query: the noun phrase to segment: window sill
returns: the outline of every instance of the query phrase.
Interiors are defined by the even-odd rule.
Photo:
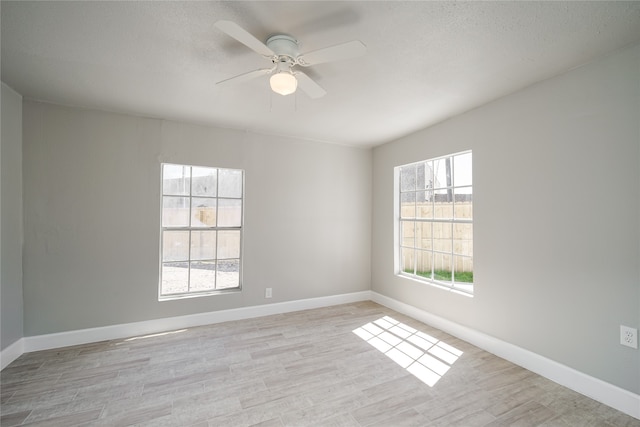
[[[429,280],[416,276],[403,273],[396,273],[396,276],[414,281],[420,283],[429,285],[442,290],[447,291],[464,296],[473,298],[473,292],[474,284],[459,284],[455,286],[448,285],[441,282]]]
[[[219,295],[226,294],[239,293],[242,291],[241,287],[237,288],[222,289],[203,292],[193,293],[172,294],[168,295],[161,295],[157,298],[160,302],[177,300],[194,298],[214,296]]]

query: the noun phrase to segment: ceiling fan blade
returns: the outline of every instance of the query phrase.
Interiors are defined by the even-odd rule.
[[[275,54],[270,48],[247,31],[234,22],[226,20],[219,20],[214,25],[231,37],[242,43],[261,55],[268,57],[274,56]]]
[[[298,87],[302,89],[310,98],[314,99],[323,97],[327,93],[324,89],[308,76],[302,72],[298,71],[294,73],[294,74],[297,79],[298,83]]]
[[[329,47],[317,50],[301,55],[296,59],[301,66],[306,66],[352,58],[364,55],[366,52],[366,46],[359,40],[352,41]]]
[[[216,83],[216,85],[224,85],[235,84],[244,82],[269,74],[273,71],[273,68],[267,68],[255,70],[245,73],[223,80]]]

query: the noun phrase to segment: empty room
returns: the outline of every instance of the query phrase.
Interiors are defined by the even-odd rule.
[[[451,1],[94,1],[1,1],[0,270],[0,425],[5,426],[567,426],[640,426],[640,1],[455,2]]]

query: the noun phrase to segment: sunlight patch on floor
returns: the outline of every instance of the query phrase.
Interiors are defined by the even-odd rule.
[[[397,321],[389,316],[385,316],[356,329],[352,332],[360,337],[424,383],[432,387],[444,376],[463,352],[446,343],[416,329]]]
[[[187,329],[183,329],[179,330],[164,332],[152,334],[141,336],[132,337],[124,340],[124,342],[137,341],[135,340],[146,339],[156,337],[171,335],[181,333],[187,331]]]

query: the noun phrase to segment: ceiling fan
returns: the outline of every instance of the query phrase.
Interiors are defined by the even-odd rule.
[[[272,62],[272,67],[259,69],[238,75],[218,82],[218,85],[244,82],[261,76],[270,75],[270,85],[272,90],[281,95],[288,95],[294,93],[298,86],[312,98],[319,98],[325,95],[326,91],[306,74],[299,70],[293,68],[296,66],[307,67],[318,64],[361,56],[366,52],[366,47],[361,41],[357,40],[344,43],[302,54],[298,50],[298,41],[289,35],[277,34],[270,37],[263,43],[247,31],[232,21],[222,20],[215,23],[216,27]]]

